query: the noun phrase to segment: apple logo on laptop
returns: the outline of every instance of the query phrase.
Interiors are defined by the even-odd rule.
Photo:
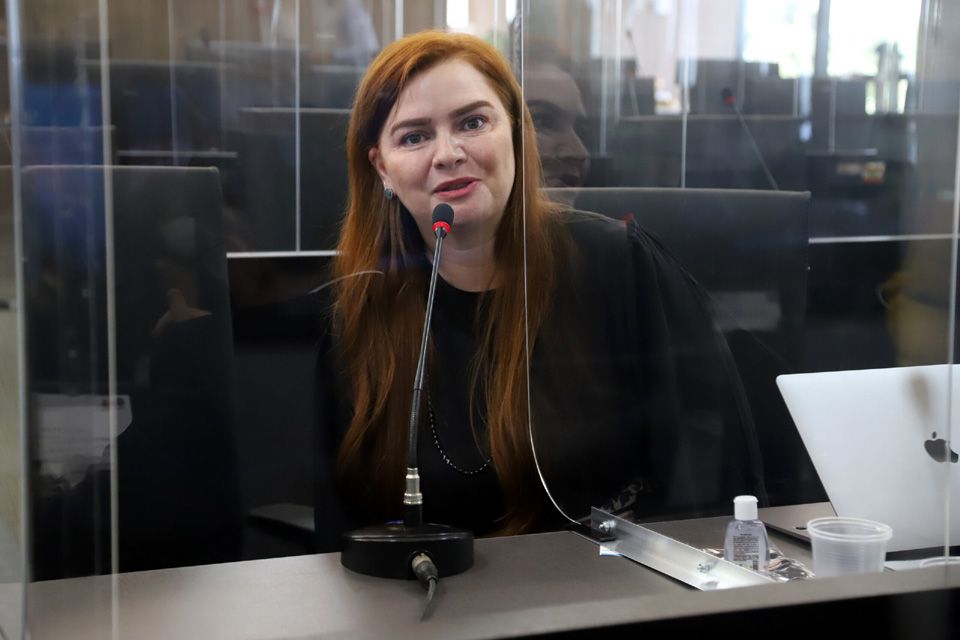
[[[924,441],[924,447],[928,454],[937,462],[941,463],[947,461],[947,452],[949,449],[949,458],[951,463],[957,463],[960,458],[957,453],[947,447],[947,442],[943,439],[937,439],[937,434],[933,431],[932,439]]]

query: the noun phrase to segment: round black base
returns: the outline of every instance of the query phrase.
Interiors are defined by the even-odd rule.
[[[397,579],[416,579],[411,567],[411,559],[420,553],[426,553],[435,564],[441,577],[462,573],[474,564],[474,538],[472,532],[444,525],[424,524],[418,527],[408,528],[401,523],[390,523],[347,532],[343,536],[343,548],[341,554],[341,565],[353,571],[372,576]]]

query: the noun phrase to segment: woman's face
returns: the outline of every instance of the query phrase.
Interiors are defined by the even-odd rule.
[[[466,61],[452,60],[437,65],[415,77],[401,93],[389,115],[379,138],[378,147],[370,150],[369,157],[386,187],[391,189],[412,215],[425,238],[432,238],[431,215],[436,204],[447,203],[455,210],[454,230],[481,229],[493,235],[502,216],[512,189],[515,173],[515,164],[510,121],[503,104],[484,76]]]
[[[525,72],[524,96],[534,122],[546,186],[550,188],[559,187],[580,187],[585,180],[589,169],[589,154],[583,142],[583,132],[586,128],[587,120],[580,92],[570,74],[551,64],[532,63]]]

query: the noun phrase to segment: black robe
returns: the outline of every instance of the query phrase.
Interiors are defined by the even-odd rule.
[[[531,418],[536,457],[545,486],[558,509],[542,517],[541,529],[556,528],[568,518],[586,519],[594,505],[638,521],[729,513],[733,496],[749,493],[765,501],[756,435],[742,386],[723,334],[711,316],[706,294],[659,240],[633,222],[627,225],[595,214],[570,211],[561,219],[574,243],[571,255],[558,266],[557,285],[549,312],[533,346],[530,367]],[[485,463],[482,389],[476,390],[470,407],[471,363],[476,351],[476,311],[480,294],[463,292],[439,280],[432,323],[435,356],[428,372],[429,402],[425,402],[418,447],[426,521],[466,527],[481,535],[497,528],[504,504],[495,471]],[[341,531],[367,524],[338,491],[333,464],[353,411],[340,373],[334,336],[327,318],[318,361],[318,408],[319,424],[316,522],[320,550],[336,549]]]

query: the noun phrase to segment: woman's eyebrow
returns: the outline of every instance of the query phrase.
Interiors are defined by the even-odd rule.
[[[458,108],[451,112],[450,111],[449,117],[454,118],[465,114],[478,108],[483,107],[493,108],[493,105],[489,101],[483,100],[479,100]]]
[[[548,100],[528,100],[527,102],[528,108],[532,111],[536,110],[537,111],[551,115],[562,115],[566,112],[560,106]]]
[[[430,118],[419,118],[415,119],[410,119],[396,123],[391,127],[390,132],[391,136],[399,130],[404,128],[421,127],[430,124],[431,120]]]

